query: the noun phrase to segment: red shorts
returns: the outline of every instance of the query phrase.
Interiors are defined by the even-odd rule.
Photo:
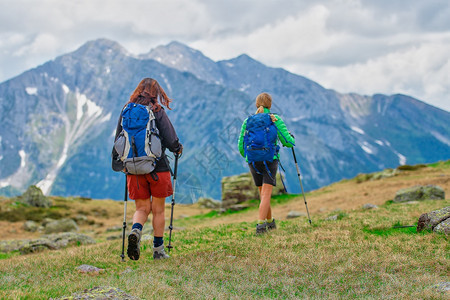
[[[171,196],[173,193],[171,178],[171,175],[169,171],[165,172],[157,172],[156,174],[158,178],[156,182],[152,177],[151,174],[139,175],[127,175],[127,183],[129,195],[129,198],[134,200],[139,199],[148,199],[152,196],[159,198],[163,198]]]

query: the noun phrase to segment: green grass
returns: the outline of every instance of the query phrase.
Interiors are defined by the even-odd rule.
[[[301,196],[303,194],[284,194],[280,195],[276,195],[272,196],[271,200],[271,204],[275,205],[288,203],[290,201]],[[258,207],[260,202],[260,200],[258,199],[254,199],[247,201],[244,203],[254,207]],[[304,195],[308,196],[308,192]]]
[[[448,161],[442,161],[434,163],[428,164],[429,167],[437,168],[446,169],[450,168],[450,160],[446,160]]]
[[[120,262],[121,240],[108,241],[88,246],[81,245],[56,251],[46,251],[29,255],[9,254],[0,254],[0,298],[27,299],[43,299],[63,297],[97,286],[114,286],[143,299],[163,298],[176,299],[272,298],[287,299],[360,299],[448,299],[448,295],[437,291],[432,287],[437,283],[450,281],[450,244],[448,236],[427,232],[416,233],[415,227],[395,228],[406,225],[416,225],[419,215],[450,205],[449,199],[436,201],[429,200],[411,204],[394,203],[391,199],[375,210],[356,209],[313,214],[311,227],[304,218],[277,221],[277,230],[261,236],[255,236],[255,222],[238,222],[213,226],[209,222],[216,224],[230,215],[237,215],[237,221],[241,212],[228,211],[221,214],[215,211],[174,221],[174,227],[185,227],[185,231],[173,231],[171,259],[163,261],[153,261],[151,241],[141,242],[141,260]],[[83,263],[106,269],[103,274],[92,276],[78,273],[75,269]],[[285,204],[302,195],[282,195],[273,197],[273,205]],[[115,213],[103,210],[101,206],[88,212],[93,215],[111,217]],[[448,161],[428,166],[445,171],[450,165]],[[259,201],[253,200],[245,204],[251,206],[245,212],[256,212]],[[340,187],[333,185],[317,192],[331,193]],[[422,175],[420,171],[412,173],[406,172],[409,178]],[[47,211],[63,211],[65,203],[60,202],[61,206]],[[338,221],[324,220],[330,215],[338,215]],[[86,208],[79,207],[71,209],[77,214]],[[168,238],[167,232],[164,239],[167,246]],[[124,273],[128,268],[133,271]],[[396,176],[395,181],[402,179]]]
[[[13,252],[7,253],[1,253],[0,251],[0,260],[8,259],[15,256],[19,255],[19,252],[17,251]]]
[[[445,295],[431,288],[434,284],[449,280],[450,243],[447,236],[428,232],[417,234],[414,228],[393,228],[393,226],[415,224],[419,212],[433,210],[450,204],[449,200],[439,201],[424,201],[414,205],[393,204],[382,206],[377,210],[356,210],[341,212],[345,217],[336,221],[324,221],[325,215],[315,215],[312,227],[300,219],[278,221],[278,230],[262,236],[254,236],[254,223],[244,222],[201,228],[190,227],[183,231],[175,231],[172,240],[173,249],[171,259],[164,261],[152,261],[151,242],[142,242],[141,247],[141,260],[120,262],[121,241],[110,241],[95,245],[74,247],[56,251],[49,251],[31,255],[4,257],[0,266],[1,298],[43,298],[67,296],[97,286],[114,286],[143,299],[162,298],[204,299],[241,298],[339,298],[376,298],[445,299]],[[75,269],[82,264],[89,264],[107,270],[103,274],[91,276],[78,273]],[[203,216],[205,222],[219,216],[212,214]],[[130,267],[133,272],[121,273]],[[188,218],[192,222],[199,222],[194,218]],[[169,238],[165,235],[166,245]]]
[[[23,221],[27,220],[31,220],[39,222],[46,218],[59,219],[65,217],[68,213],[64,211],[64,209],[56,207],[50,208],[43,208],[33,207],[19,206],[11,209],[7,211],[0,212],[0,220],[3,220],[13,222]]]

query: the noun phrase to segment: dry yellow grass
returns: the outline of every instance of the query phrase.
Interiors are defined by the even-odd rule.
[[[432,233],[415,233],[414,229],[392,229],[395,224],[414,224],[421,213],[450,205],[450,200],[426,201],[413,204],[384,204],[388,200],[392,199],[398,189],[419,184],[438,184],[449,194],[449,168],[428,168],[418,171],[407,171],[395,177],[360,183],[352,180],[332,185],[308,194],[308,203],[312,213],[313,226],[308,225],[305,218],[282,220],[289,210],[305,210],[302,197],[273,207],[275,216],[279,216],[278,229],[264,236],[254,236],[255,209],[235,214],[220,216],[180,219],[174,225],[182,224],[188,229],[174,233],[173,241],[174,249],[171,260],[153,262],[150,242],[142,242],[141,260],[121,262],[119,257],[121,245],[120,241],[106,241],[95,245],[75,247],[23,256],[15,256],[0,261],[0,298],[25,298],[42,299],[65,296],[97,286],[113,286],[144,299],[162,298],[177,299],[225,299],[280,298],[284,299],[317,298],[345,299],[349,298],[426,299],[448,299],[448,295],[433,289],[434,284],[450,281],[450,246],[448,237]],[[75,206],[71,214],[83,209],[105,208],[116,226],[122,223],[123,204],[114,202],[88,201]],[[106,269],[104,274],[93,276],[77,273],[75,269],[83,263]],[[198,207],[177,205],[175,209],[176,216],[209,212]],[[342,209],[342,218],[337,221],[324,221],[325,217],[336,208]],[[378,210],[362,210],[361,206],[367,202],[380,205]],[[101,231],[111,224],[103,216],[97,219],[103,223]],[[133,206],[130,202],[129,216]],[[130,268],[132,272],[123,272]]]
[[[330,185],[309,193],[306,198],[313,222],[318,214],[334,211],[338,209],[345,211],[361,208],[364,204],[368,203],[380,205],[394,198],[397,191],[404,188],[419,185],[437,185],[443,188],[448,196],[450,192],[450,168],[435,168],[429,167],[414,171],[403,171],[397,176],[359,183],[355,180],[347,180]],[[255,221],[257,217],[257,212],[253,211],[249,211],[241,214],[234,214],[215,219],[208,220],[206,223],[197,223],[196,226],[210,226],[228,223],[240,222],[244,221],[248,222]],[[281,220],[286,218],[289,211],[293,210],[306,213],[303,197],[301,196],[287,203],[275,206],[272,209],[274,217]]]

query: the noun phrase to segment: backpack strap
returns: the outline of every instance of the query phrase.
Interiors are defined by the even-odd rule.
[[[281,164],[281,162],[279,159],[278,163],[279,161],[280,177],[281,181],[283,185],[285,192],[288,193],[285,183],[283,179],[283,175],[281,171],[282,169],[284,173],[285,171]]]
[[[294,146],[296,145],[292,143],[287,140],[287,139],[283,134],[278,128],[274,123],[274,125],[278,133],[282,136],[286,143],[288,143]]]
[[[255,163],[255,162],[252,162],[253,167],[258,175],[264,175],[256,168]]]
[[[266,161],[263,162],[265,166],[269,176],[273,181],[273,178],[272,173],[271,173]]]

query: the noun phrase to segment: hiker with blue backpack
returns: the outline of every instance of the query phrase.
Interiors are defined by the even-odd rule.
[[[136,210],[133,216],[133,223],[131,232],[128,236],[128,245],[127,252],[129,259],[138,260],[140,256],[140,243],[143,227],[151,212],[154,237],[153,244],[153,259],[162,259],[170,257],[165,253],[163,237],[165,225],[165,198],[173,195],[170,166],[165,153],[166,149],[174,153],[177,159],[182,152],[183,147],[178,138],[174,128],[165,111],[163,106],[170,110],[170,105],[171,100],[155,79],[145,78],[137,86],[121,113],[117,126],[113,151],[113,170],[127,173],[126,184],[130,198],[135,200]]]
[[[255,114],[244,120],[238,142],[238,147],[241,154],[247,160],[255,185],[259,188],[260,198],[259,215],[256,227],[256,235],[261,234],[276,228],[275,220],[273,217],[270,203],[273,186],[276,186],[276,176],[279,158],[279,148],[278,141],[279,139],[284,147],[293,147],[295,143],[294,137],[289,132],[283,120],[277,115],[270,112],[272,104],[272,97],[267,93],[260,93],[256,99],[256,104],[257,110]]]

